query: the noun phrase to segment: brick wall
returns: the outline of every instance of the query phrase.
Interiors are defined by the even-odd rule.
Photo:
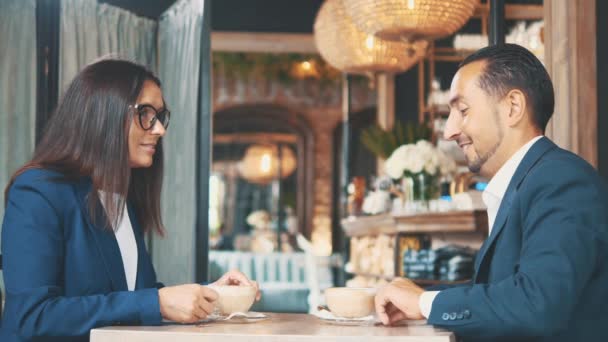
[[[304,81],[297,81],[287,84],[261,78],[235,79],[229,79],[215,73],[213,83],[213,108],[214,112],[235,106],[267,104],[281,105],[291,111],[303,116],[310,125],[314,136],[314,165],[305,165],[314,171],[314,189],[297,189],[301,191],[307,191],[314,198],[311,237],[316,250],[319,254],[326,255],[331,254],[331,216],[333,157],[332,152],[334,130],[341,119],[341,89],[340,84],[328,84],[322,85],[317,81],[308,80]],[[359,83],[353,86],[352,95],[352,104],[353,112],[375,105],[375,91],[364,84]]]

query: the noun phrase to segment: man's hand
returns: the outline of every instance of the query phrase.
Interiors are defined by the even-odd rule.
[[[247,278],[244,274],[237,270],[231,270],[223,275],[220,279],[209,285],[215,285],[219,286],[228,285],[248,286],[252,286],[256,288],[256,301],[259,301],[261,297],[261,292],[260,292],[258,283]]]
[[[419,308],[419,299],[424,290],[408,279],[403,278],[399,278],[394,280],[389,284],[379,289],[375,297],[375,302],[376,312],[384,325],[389,325],[405,319],[416,320],[425,319]]]
[[[213,312],[214,308],[213,302],[218,298],[218,294],[213,290],[198,284],[187,284],[176,286],[166,287],[159,289],[159,301],[161,314],[163,318],[173,321],[183,323],[193,323],[203,319]]]

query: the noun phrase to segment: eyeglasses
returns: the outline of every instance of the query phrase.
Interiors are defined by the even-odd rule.
[[[166,130],[168,128],[170,120],[170,111],[166,108],[159,112],[155,107],[149,104],[136,104],[130,107],[135,108],[135,111],[138,115],[139,122],[141,127],[145,130],[149,130],[153,128],[156,122],[159,121],[163,126]]]

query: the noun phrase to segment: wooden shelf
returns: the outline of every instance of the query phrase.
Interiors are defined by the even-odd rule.
[[[425,107],[423,110],[424,113],[431,113],[435,115],[444,116],[448,116],[450,112],[448,108],[436,107],[432,106],[430,107]]]
[[[456,49],[452,47],[434,47],[433,50],[434,48],[435,55],[455,55],[465,57],[474,52],[476,51],[474,50],[462,49]]]
[[[470,282],[470,280],[450,281],[431,279],[411,279],[412,281],[418,285],[423,287],[427,286],[444,285],[453,285],[464,284]]]
[[[429,81],[435,78],[435,64],[439,62],[458,63],[462,62],[474,50],[458,50],[451,47],[436,47],[432,43],[425,57],[418,62],[418,102],[419,106],[418,117],[420,123],[428,122],[427,117],[429,113],[433,120],[433,116],[437,113],[425,110],[426,96],[429,90],[425,87],[426,79],[425,64],[428,64]],[[505,4],[505,20],[540,20],[544,19],[544,10],[543,5],[517,4]],[[478,4],[473,14],[473,18],[481,20],[481,35],[488,35],[488,25],[490,13],[489,2]]]
[[[505,18],[508,20],[540,20],[544,18],[544,14],[543,5],[515,4],[505,4]],[[485,4],[479,4],[475,10],[473,17],[478,18],[489,18],[489,6],[486,2]]]
[[[393,216],[388,214],[371,216],[352,217],[342,220],[342,226],[346,235],[350,237],[375,235],[384,234],[396,234],[401,232],[420,233],[428,233],[455,232],[472,233],[476,232],[487,233],[487,215],[485,210],[478,210],[476,211],[457,211],[430,213],[404,216]]]
[[[471,280],[450,281],[433,279],[409,279],[418,285],[424,287],[424,286],[447,285],[454,285],[467,283]],[[356,276],[360,276],[372,278],[377,278],[384,279],[388,281],[392,281],[394,279],[399,277],[394,276],[390,276],[357,272],[353,272],[348,274]]]
[[[374,274],[359,272],[346,272],[349,274],[355,276],[359,276],[373,278],[379,278],[384,279],[388,281],[390,281],[396,278],[395,276],[385,275]]]
[[[376,235],[383,233],[395,233],[395,222],[392,216],[388,214],[382,215],[352,217],[342,220],[342,226],[346,235],[351,237],[355,236]]]
[[[432,47],[429,52],[425,57],[426,60],[434,62],[461,62],[469,55],[477,50],[460,49],[456,49],[452,47]]]

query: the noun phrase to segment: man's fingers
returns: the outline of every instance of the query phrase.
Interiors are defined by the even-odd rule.
[[[398,308],[391,302],[389,301],[383,306],[384,310],[385,313],[388,318],[388,320],[386,324],[393,324],[407,318],[404,312],[403,312]]]
[[[389,314],[389,324],[391,324],[391,325],[400,321],[407,319],[407,317],[405,313],[397,309],[397,311],[392,312],[394,313]]]
[[[385,313],[377,313],[377,315],[381,322],[385,325],[389,325],[390,324],[390,320],[389,316]]]
[[[388,317],[387,311],[387,307],[390,303],[390,301],[385,295],[383,290],[380,290],[376,296],[375,299],[375,306],[376,312],[381,321],[384,325],[386,325],[390,324],[389,315]]]
[[[401,311],[391,302],[390,302],[385,306],[385,310],[389,316],[396,312],[397,311]]]

